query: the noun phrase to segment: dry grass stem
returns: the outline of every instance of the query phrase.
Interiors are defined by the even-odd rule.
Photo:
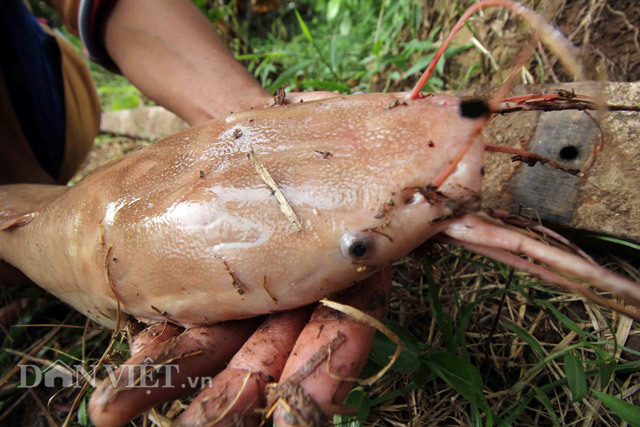
[[[397,346],[397,347],[389,362],[376,374],[368,378],[363,379],[352,377],[340,377],[330,372],[329,365],[327,361],[327,372],[334,378],[345,381],[354,381],[364,385],[370,385],[374,383],[383,376],[393,365],[398,358],[403,348],[402,344],[398,336],[385,325],[377,319],[353,307],[329,300],[321,298],[320,303],[330,308],[348,315],[357,320],[373,327],[391,339]],[[330,357],[331,351],[330,348],[328,357]]]
[[[289,220],[298,232],[302,231],[302,225],[300,221],[297,217],[293,209],[276,183],[262,163],[260,161],[256,153],[252,148],[248,155],[248,156],[260,177],[271,190],[276,198],[281,211]]]

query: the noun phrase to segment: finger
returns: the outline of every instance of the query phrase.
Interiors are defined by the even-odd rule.
[[[124,423],[160,402],[177,398],[203,386],[202,375],[213,375],[223,369],[225,364],[253,332],[259,321],[251,319],[210,326],[195,327],[177,335],[175,326],[164,333],[157,343],[151,342],[139,351],[99,385],[90,399],[89,410],[92,421],[99,426],[116,426]]]
[[[354,383],[340,379],[347,377],[357,377],[365,363],[375,334],[375,328],[325,306],[319,306],[313,314],[310,321],[301,334],[284,369],[278,386],[269,390],[268,398],[270,409],[276,408],[274,414],[274,424],[279,426],[308,425],[321,425],[324,416],[335,413],[337,409],[342,409],[342,404]],[[336,296],[335,300],[348,305],[379,319],[386,312],[391,280],[389,269],[385,269],[356,286]],[[330,374],[326,368],[331,353],[329,367]]]
[[[278,380],[298,336],[309,318],[311,308],[303,308],[270,316],[265,322],[251,337],[233,358],[226,369],[214,378],[211,384],[207,386],[181,415],[176,422],[176,426],[208,425],[225,425],[229,424],[246,426],[259,425],[262,416],[254,410],[266,405],[265,390],[267,384]]]
[[[149,346],[156,346],[184,332],[184,328],[179,327],[175,325],[165,322],[160,323],[156,323],[148,326],[139,333],[138,333],[131,344],[130,350],[132,358],[139,353],[144,350]]]

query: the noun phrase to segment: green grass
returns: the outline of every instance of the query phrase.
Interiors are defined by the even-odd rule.
[[[420,389],[438,393],[445,384],[466,401],[467,421],[476,425],[523,425],[535,414],[539,422],[561,425],[578,419],[576,414],[560,415],[568,402],[592,405],[594,400],[600,400],[623,420],[633,420],[640,408],[604,392],[619,394],[630,376],[637,376],[640,371],[640,360],[626,362],[615,356],[618,349],[637,359],[640,351],[617,344],[611,324],[603,330],[595,331],[571,305],[563,301],[563,293],[544,287],[524,274],[516,273],[508,286],[495,285],[495,280],[508,281],[509,270],[500,264],[455,248],[431,265],[427,257],[423,259],[428,291],[426,295],[430,309],[426,317],[435,322],[440,336],[429,343],[418,322],[408,322],[402,326],[390,319],[385,322],[401,338],[405,348],[392,369],[392,375],[403,375],[408,380],[391,393],[371,397],[365,388],[358,387],[353,390],[346,403],[359,407],[358,417],[335,417],[334,422],[353,426],[366,424],[362,421],[379,405],[391,399],[406,400],[406,394]],[[530,313],[520,325],[503,320],[497,330],[503,337],[492,339],[487,326],[478,323],[478,312],[487,309],[487,303],[505,302],[503,296],[513,303],[519,299],[525,300]],[[390,338],[377,334],[364,377],[381,368],[396,349]],[[511,346],[518,342],[523,351],[512,362],[520,366],[516,375],[495,380],[489,373],[503,369],[493,362],[494,358],[507,354]],[[569,345],[559,346],[557,341],[541,342],[541,334],[528,332],[534,323],[550,325],[557,329],[558,341],[572,333],[576,335]],[[454,267],[462,259],[464,268],[480,281],[479,290],[472,302],[462,282],[450,276],[459,274]],[[433,268],[447,272],[449,285],[436,284],[430,272]],[[491,357],[477,352],[478,347],[491,349]],[[416,283],[401,283],[409,289],[416,288]],[[482,338],[476,336],[478,331],[485,331]]]
[[[414,83],[431,60],[439,45],[437,41],[442,35],[442,27],[438,25],[425,34],[422,19],[424,14],[422,2],[414,0],[391,1],[369,0],[295,1],[280,9],[277,15],[255,16],[250,23],[238,21],[233,1],[228,5],[211,8],[206,0],[194,1],[211,21],[221,20],[237,37],[230,41],[229,46],[236,58],[248,68],[268,91],[272,92],[281,87],[298,91],[321,90],[344,93],[367,92],[407,89]],[[111,73],[91,61],[87,62],[105,111],[126,109],[152,103],[122,76]],[[446,77],[445,65],[450,58],[473,47],[471,43],[450,47],[424,90],[432,92],[451,88],[451,79]],[[481,67],[475,64],[462,71],[455,87],[461,87],[474,75],[479,73]],[[81,44],[78,38],[60,25],[60,30],[81,53]],[[34,2],[42,15],[55,16],[42,2]]]
[[[437,47],[435,40],[440,34],[441,27],[434,28],[424,38],[422,22],[423,12],[421,2],[412,0],[383,2],[370,0],[334,0],[325,2],[298,1],[267,24],[258,25],[248,36],[251,53],[237,53],[236,57],[244,62],[264,86],[271,91],[283,86],[290,90],[329,90],[343,93],[381,91],[386,91],[393,87],[406,86],[408,81],[414,82],[430,61]],[[433,78],[426,89],[432,91],[444,89],[443,74],[446,57],[439,65]],[[452,47],[447,53],[447,58],[472,46],[468,44]]]

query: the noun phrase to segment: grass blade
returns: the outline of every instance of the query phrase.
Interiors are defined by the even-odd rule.
[[[304,86],[309,86],[315,90],[334,91],[338,91],[342,93],[350,93],[350,87],[344,83],[338,82],[327,81],[315,80],[303,80],[299,83]]]
[[[540,388],[536,386],[532,386],[535,392],[538,399],[543,405],[547,411],[547,413],[551,419],[554,425],[555,426],[559,427],[560,425],[559,421],[548,396]]]
[[[332,66],[328,63],[321,50],[314,41],[313,37],[308,27],[302,18],[300,14],[297,9],[294,9],[299,25],[304,35],[316,51],[322,63],[325,64],[333,76],[337,79],[339,78]]]
[[[640,245],[630,242],[619,239],[606,236],[592,235],[590,235],[586,237],[591,237],[606,241],[629,247],[634,249],[640,251]]]
[[[393,371],[401,373],[414,373],[420,368],[419,349],[418,341],[412,333],[393,321],[386,319],[382,322],[399,337],[403,345],[402,351],[392,367]],[[390,338],[377,331],[371,350],[369,357],[372,361],[380,366],[385,366],[389,361],[396,350],[397,346]]]
[[[572,401],[575,402],[582,400],[586,393],[587,389],[584,367],[581,361],[575,356],[568,351],[564,356],[564,368],[572,395]]]
[[[294,11],[298,21],[300,27],[304,35],[310,43],[314,44],[314,40],[310,31],[308,27],[302,18],[297,9],[294,10]]]
[[[572,320],[567,316],[559,311],[555,306],[548,301],[542,300],[536,300],[537,303],[542,305],[548,309],[556,318],[562,322],[564,326],[573,331],[581,338],[585,341],[587,338],[587,334],[577,323]]]
[[[537,353],[544,358],[545,352],[542,346],[535,337],[530,334],[524,329],[517,325],[509,322],[503,322],[502,324],[504,328],[516,334],[521,340],[525,342]]]
[[[614,372],[617,365],[617,362],[615,358],[599,347],[593,347],[596,353],[597,357],[596,361],[599,374],[600,386],[601,389],[604,389],[610,382]]]
[[[334,21],[333,20],[338,14],[342,0],[329,0],[327,7],[326,18],[328,22]]]
[[[623,420],[635,427],[640,427],[640,407],[637,406],[618,398],[596,390],[591,390],[607,407],[613,411]]]
[[[267,87],[267,91],[272,93],[279,88],[294,78],[300,71],[305,69],[313,61],[309,60],[304,60],[306,61],[301,61],[297,64],[282,72],[278,77],[273,83]]]
[[[452,387],[465,398],[475,405],[479,407],[489,414],[490,410],[483,392],[483,384],[481,376],[477,368],[467,361],[454,354],[447,352],[435,352],[426,356],[424,360],[425,364],[435,373]]]

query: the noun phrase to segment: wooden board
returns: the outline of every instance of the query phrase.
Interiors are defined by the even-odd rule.
[[[511,162],[509,154],[487,153],[483,189],[483,207],[504,209],[533,218],[538,217],[544,222],[640,242],[640,112],[603,112],[597,120],[600,126],[583,111],[552,111],[512,113],[496,117],[485,130],[484,135],[486,144],[511,146],[535,152],[568,167],[583,170],[587,182],[546,165],[529,166],[525,164]],[[515,95],[538,92],[552,93],[557,89],[575,89],[576,93],[596,95],[600,92],[608,104],[627,105],[640,105],[640,83],[589,83],[534,86],[520,86],[514,89]]]

